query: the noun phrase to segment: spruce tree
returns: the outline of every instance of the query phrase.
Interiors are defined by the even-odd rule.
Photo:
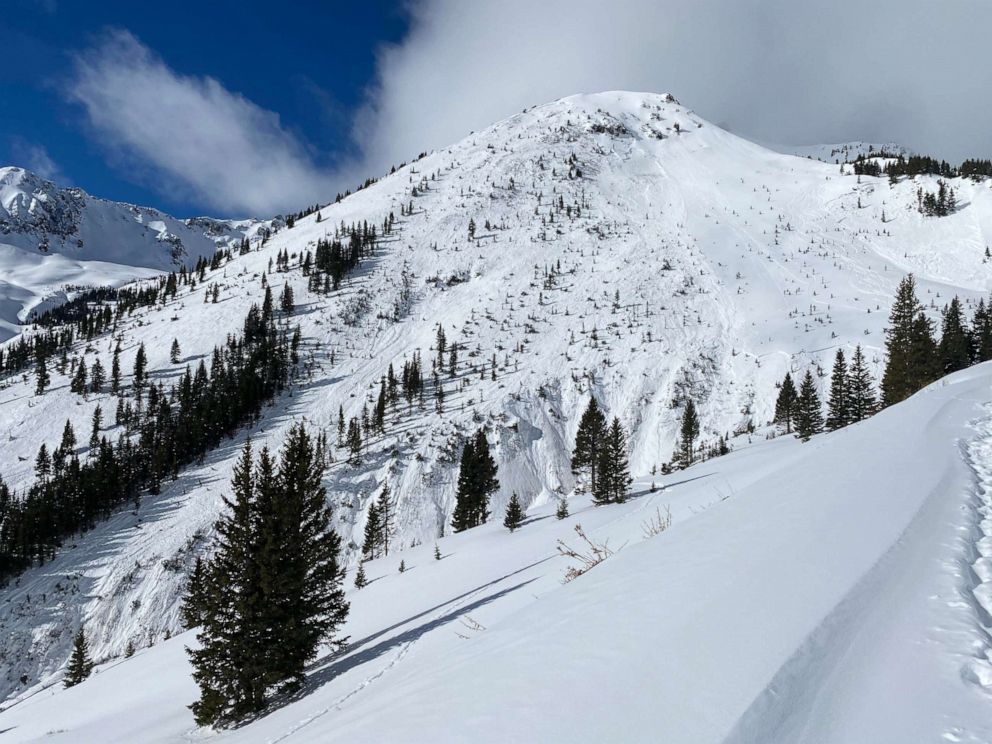
[[[112,359],[111,380],[111,390],[114,395],[118,394],[120,390],[121,375],[120,360],[121,345],[119,339],[115,346]]]
[[[689,467],[695,460],[695,441],[700,433],[700,424],[692,398],[687,398],[680,427],[680,439],[681,445],[680,460],[682,467]]]
[[[984,299],[980,299],[973,316],[971,332],[973,344],[973,362],[978,363],[992,360],[992,295],[987,306]]]
[[[373,559],[378,557],[381,541],[382,529],[378,504],[373,501],[369,506],[366,517],[366,521],[364,531],[364,539],[362,549],[362,554],[364,558]]]
[[[480,525],[486,522],[489,517],[488,505],[489,499],[499,489],[499,482],[496,477],[498,468],[490,452],[488,441],[484,429],[479,429],[476,434],[474,449],[474,470],[476,479],[474,513],[475,524]]]
[[[63,683],[65,688],[74,686],[85,680],[92,672],[93,664],[89,656],[88,644],[85,635],[84,630],[81,626],[74,638],[73,651],[68,663]]]
[[[377,501],[379,521],[379,543],[382,548],[383,555],[389,556],[389,540],[392,528],[390,492],[388,485],[384,483],[382,491]]]
[[[569,516],[569,512],[568,501],[563,495],[558,498],[555,515],[557,520],[563,520]]]
[[[965,322],[959,299],[956,295],[943,311],[941,337],[938,347],[938,351],[943,374],[947,374],[967,368],[972,362],[972,340]]]
[[[202,625],[207,603],[206,599],[207,581],[206,573],[207,566],[199,555],[196,560],[187,585],[180,611],[182,621],[185,629],[191,629]]]
[[[855,423],[871,416],[875,411],[877,404],[873,380],[866,363],[860,344],[855,347],[847,374],[847,412],[851,423]]]
[[[170,361],[175,364],[179,363],[181,354],[180,346],[178,340],[174,338],[171,346],[170,353]]]
[[[791,433],[795,415],[795,411],[798,395],[790,373],[787,372],[781,384],[779,394],[776,401],[774,417],[774,423],[785,426],[786,433]]]
[[[50,383],[50,377],[47,367],[47,358],[39,343],[35,343],[36,355],[35,365],[36,381],[35,395],[42,395],[45,391]]]
[[[523,520],[524,512],[521,504],[516,492],[514,491],[507,506],[503,524],[511,533],[521,526]]]
[[[887,362],[882,380],[882,391],[883,405],[887,406],[900,402],[934,380],[938,375],[939,361],[930,323],[916,297],[914,276],[910,274],[900,282],[890,314],[886,335]]]
[[[595,491],[597,481],[599,452],[606,433],[606,419],[593,396],[590,400],[580,420],[571,462],[572,473],[578,475],[585,472],[589,473],[591,490]]]
[[[851,420],[849,411],[850,393],[849,387],[850,383],[847,376],[847,366],[843,349],[838,349],[835,356],[835,360],[831,376],[831,383],[828,401],[828,413],[826,421],[826,428],[832,431],[846,426]]]
[[[805,442],[814,435],[822,431],[823,423],[821,404],[811,372],[807,370],[800,387],[799,396],[797,401],[795,427],[797,436]]]
[[[456,490],[456,504],[452,517],[452,526],[455,532],[460,532],[485,523],[489,517],[488,504],[490,496],[498,490],[497,469],[495,461],[491,455],[484,430],[480,429],[463,447]]]
[[[614,416],[600,452],[600,473],[596,488],[593,492],[593,501],[598,505],[613,503],[623,503],[626,499],[631,479],[629,473],[625,432],[618,419]]]
[[[147,358],[143,342],[137,350],[133,370],[133,386],[135,390],[140,390],[144,384],[146,375],[147,363]]]
[[[314,658],[321,643],[327,641],[338,646],[343,642],[332,637],[347,616],[348,607],[342,587],[344,569],[340,562],[341,539],[332,528],[332,514],[322,482],[325,463],[319,449],[302,424],[297,424],[290,431],[282,449],[276,481],[277,498],[262,500],[265,510],[260,510],[260,549],[258,559],[264,598],[263,627],[267,628],[265,648],[265,680],[285,690],[296,690],[302,685],[306,665]]]
[[[359,590],[365,587],[368,583],[364,566],[364,559],[359,561],[359,562],[354,581],[354,586]]]
[[[455,532],[460,532],[475,526],[473,517],[474,481],[474,466],[475,462],[474,449],[474,440],[471,439],[464,444],[460,461],[456,490],[456,503],[452,517],[451,526]]]
[[[202,621],[197,637],[201,647],[187,650],[193,667],[193,677],[200,689],[200,699],[190,706],[198,725],[229,723],[261,710],[265,703],[264,663],[261,652],[261,607],[263,600],[257,557],[259,553],[259,525],[253,481],[252,447],[248,440],[234,469],[232,480],[232,496],[224,495],[225,512],[216,523],[217,545],[203,589]]]

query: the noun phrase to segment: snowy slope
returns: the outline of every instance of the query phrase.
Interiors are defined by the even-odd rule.
[[[465,436],[487,425],[501,472],[493,513],[499,515],[513,490],[538,510],[575,487],[568,460],[578,418],[591,390],[630,433],[632,471],[645,479],[670,458],[684,395],[696,400],[707,440],[766,424],[778,382],[787,370],[827,369],[836,349],[861,343],[880,374],[882,334],[894,288],[907,271],[917,272],[920,293],[934,315],[956,293],[969,305],[992,289],[992,266],[982,258],[992,239],[992,190],[987,182],[955,181],[961,209],[949,218],[924,218],[915,211],[917,185],[933,188],[933,178],[901,183],[840,175],[835,165],[773,152],[713,127],[665,95],[614,93],[573,97],[528,110],[402,168],[373,185],[273,236],[264,246],[212,272],[193,292],[131,316],[122,327],[125,371],[142,341],[154,376],[167,382],[208,354],[229,333],[237,332],[250,305],[262,301],[261,277],[281,250],[298,256],[343,223],[397,216],[396,229],[374,256],[332,296],[310,295],[299,269],[267,275],[277,297],[286,281],[294,287],[310,373],[303,383],[268,409],[251,437],[276,448],[291,421],[303,419],[335,440],[339,406],[350,418],[373,400],[385,370],[422,351],[428,378],[437,323],[462,348],[457,379],[443,377],[446,409],[402,405],[389,413],[386,435],[372,440],[362,466],[349,466],[339,451],[325,481],[352,559],[368,505],[386,482],[394,492],[398,543],[415,555],[414,543],[431,545],[450,519],[457,454]],[[28,572],[0,595],[0,694],[16,693],[59,674],[79,619],[95,629],[91,644],[98,659],[118,658],[129,641],[143,649],[178,629],[177,602],[196,554],[207,548],[240,437],[152,497],[68,544],[52,564]],[[29,483],[39,443],[57,444],[67,416],[84,433],[97,404],[109,420],[117,402],[109,393],[82,399],[68,392],[68,379],[54,372],[52,390],[34,397],[34,380],[7,379],[0,390],[0,418],[7,434],[0,452],[0,475],[17,489]],[[113,342],[104,336],[86,354],[109,368]],[[205,290],[214,283],[221,285],[221,302],[205,304]],[[183,360],[169,363],[171,338],[181,341]],[[470,217],[479,226],[472,242],[466,233]],[[496,380],[488,366],[496,355]]]
[[[0,341],[15,335],[31,313],[62,301],[78,286],[119,285],[137,278],[152,276],[214,253],[218,246],[257,230],[262,223],[255,221],[225,221],[207,218],[181,221],[154,209],[97,199],[76,188],[64,189],[22,168],[0,167]]]
[[[987,742],[992,740],[992,668],[987,621],[992,604],[968,566],[979,551],[988,557],[990,470],[972,458],[992,448],[992,364],[950,377],[864,423],[801,444],[791,438],[759,443],[670,477],[651,493],[646,479],[634,484],[635,498],[625,505],[595,508],[576,498],[571,517],[558,522],[550,506],[532,509],[525,527],[513,535],[493,524],[438,541],[444,559],[435,561],[429,545],[403,553],[409,571],[397,573],[398,555],[368,563],[369,587],[350,591],[349,646],[342,654],[316,661],[306,693],[242,728],[208,737],[211,741],[238,743],[427,742],[670,742],[715,743]],[[0,730],[10,742],[182,742],[200,738],[184,705],[196,696],[182,648],[195,640],[189,632],[121,661],[107,663],[78,688],[36,690],[10,702],[0,716]],[[574,524],[617,549],[615,555],[568,585],[559,581],[569,561],[554,554],[558,538],[575,545]],[[646,539],[641,527],[658,508],[670,506],[674,520],[670,530]]]

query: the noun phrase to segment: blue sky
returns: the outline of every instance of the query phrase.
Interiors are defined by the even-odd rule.
[[[210,211],[211,204],[184,189],[157,189],[154,175],[143,173],[139,178],[108,149],[113,146],[90,123],[85,108],[66,94],[74,79],[74,58],[97,45],[109,29],[127,29],[178,75],[209,76],[268,111],[277,113],[284,128],[298,139],[316,164],[329,166],[351,154],[351,113],[362,103],[363,91],[373,76],[377,46],[401,40],[408,22],[399,3],[392,0],[364,0],[360,3],[301,2],[283,3],[223,0],[153,4],[107,0],[85,2],[74,0],[6,0],[0,28],[0,109],[0,162],[36,168],[102,197],[159,206],[183,215]],[[278,8],[291,9],[291,15],[279,18]]]
[[[893,142],[952,161],[992,155],[992,68],[987,59],[992,0],[832,0],[828,3],[764,0],[394,0],[261,2],[257,0],[186,0],[157,4],[103,0],[4,0],[0,6],[0,164],[20,164],[103,197],[162,207],[176,215],[265,216],[297,210],[379,174],[420,152],[446,146],[520,109],[577,93],[620,89],[671,93],[705,119],[759,142],[786,144]]]

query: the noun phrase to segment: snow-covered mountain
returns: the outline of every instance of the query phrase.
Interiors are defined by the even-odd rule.
[[[18,332],[31,313],[61,303],[80,287],[116,285],[176,269],[200,256],[210,256],[219,248],[269,225],[257,220],[176,219],[155,209],[94,198],[78,188],[62,188],[22,168],[0,167],[0,339],[5,340]]]
[[[226,738],[237,741],[327,740],[345,718],[350,740],[393,741],[391,724],[361,729],[376,705],[429,706],[467,681],[456,674],[500,653],[507,665],[538,655],[527,642],[508,650],[525,626],[567,656],[570,624],[597,602],[617,603],[607,590],[560,587],[553,542],[570,528],[551,519],[553,499],[576,488],[568,460],[579,414],[592,393],[629,433],[631,469],[641,485],[672,489],[621,508],[584,511],[580,520],[617,546],[634,539],[653,508],[671,502],[677,522],[671,534],[619,555],[614,579],[632,593],[659,586],[661,601],[643,617],[673,616],[672,634],[644,639],[645,650],[672,659],[682,627],[704,617],[734,630],[727,654],[775,637],[777,650],[767,658],[710,658],[696,668],[698,689],[745,662],[746,674],[720,722],[669,737],[687,741],[845,740],[771,736],[773,716],[788,718],[772,678],[808,673],[789,658],[816,659],[819,626],[837,614],[846,629],[862,619],[844,604],[878,561],[924,508],[951,509],[922,477],[855,490],[855,474],[876,468],[866,442],[891,430],[907,436],[937,415],[949,418],[939,437],[967,438],[990,381],[986,370],[912,408],[808,444],[764,440],[778,382],[786,371],[826,370],[836,349],[862,344],[878,376],[884,328],[895,286],[910,271],[933,315],[956,294],[968,309],[992,288],[992,189],[989,181],[953,180],[960,209],[945,218],[924,217],[917,210],[917,188],[935,189],[936,179],[925,176],[891,185],[887,179],[842,175],[834,163],[773,152],[710,125],[667,95],[614,92],[577,96],[532,108],[419,160],[257,244],[164,304],[142,309],[122,322],[124,370],[144,342],[153,376],[167,383],[239,329],[251,304],[262,302],[264,276],[275,292],[293,286],[309,376],[267,409],[251,437],[276,449],[291,422],[302,419],[335,442],[339,410],[350,418],[373,406],[383,374],[422,353],[428,380],[439,325],[460,350],[455,377],[441,369],[444,405],[403,403],[388,413],[386,432],[369,440],[361,465],[349,465],[339,448],[325,481],[352,558],[371,502],[387,482],[394,494],[397,543],[414,571],[387,578],[355,596],[347,633],[359,641],[344,660],[322,662],[338,679],[285,709]],[[208,546],[242,436],[142,501],[140,510],[120,512],[0,593],[0,691],[19,701],[0,720],[28,741],[41,734],[25,718],[34,716],[66,741],[92,738],[116,721],[121,741],[179,741],[193,725],[181,704],[193,698],[181,648],[189,634],[118,662],[128,642],[141,650],[180,630],[177,605],[195,556]],[[66,377],[53,372],[52,390],[35,397],[33,380],[9,379],[0,390],[0,419],[8,433],[0,454],[0,474],[15,489],[29,484],[39,443],[57,444],[67,416],[84,433],[96,406],[113,412],[114,396],[70,394]],[[435,565],[426,559],[451,516],[459,445],[481,425],[491,432],[501,485],[491,509],[498,516],[514,490],[531,509],[534,536],[525,548],[493,526],[439,542],[452,557]],[[145,709],[153,703],[122,691],[163,683],[150,694],[171,700],[148,738],[80,692],[38,691],[58,677],[79,619],[85,618],[95,656],[109,666],[89,686]],[[369,260],[330,295],[309,292],[299,258],[345,224],[381,224],[392,213],[396,225]],[[777,540],[798,574],[781,571],[767,591],[790,609],[735,627],[727,606],[690,588],[748,585],[778,561],[750,549]],[[696,401],[706,441],[728,434],[739,453],[663,478],[686,397]],[[480,729],[495,740],[521,739],[490,717],[501,705],[522,702],[512,687],[501,697],[487,681],[477,711]],[[930,463],[911,448],[906,461],[955,472],[946,498],[966,499],[960,448],[947,446]],[[596,663],[573,668],[578,693],[541,684],[553,709],[558,694],[589,710],[582,688],[595,687]],[[866,530],[845,541],[843,527],[877,494]],[[434,740],[442,720],[422,711],[412,741]],[[113,340],[102,336],[84,353],[109,368]],[[826,484],[815,496],[796,479],[801,463]],[[743,724],[730,739],[733,710],[756,718]],[[832,644],[861,643],[853,631],[827,637]],[[373,576],[393,571],[399,554],[374,567]],[[682,676],[687,656],[674,670],[659,663],[659,674]],[[290,271],[272,271],[282,252],[290,255]],[[168,358],[173,337],[182,345],[180,364]],[[220,303],[206,302],[206,291],[219,284]],[[843,488],[826,481],[847,466]]]

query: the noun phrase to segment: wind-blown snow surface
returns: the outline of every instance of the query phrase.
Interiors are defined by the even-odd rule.
[[[774,153],[714,127],[665,96],[627,92],[574,97],[528,110],[409,166],[275,235],[260,249],[239,257],[163,306],[140,310],[122,324],[122,369],[129,371],[139,343],[145,343],[153,376],[166,384],[240,328],[248,308],[262,299],[261,277],[282,250],[295,255],[291,272],[267,274],[276,298],[287,281],[294,287],[309,375],[267,410],[252,439],[277,449],[290,422],[301,419],[335,439],[338,410],[355,417],[377,394],[380,376],[421,349],[428,378],[437,323],[461,349],[456,379],[443,375],[445,410],[402,404],[388,414],[386,434],[370,440],[361,467],[348,466],[339,450],[325,482],[352,559],[361,536],[367,507],[387,482],[394,495],[398,547],[432,544],[452,513],[457,454],[465,437],[484,424],[494,442],[501,486],[491,509],[498,520],[512,491],[538,510],[575,487],[568,458],[579,415],[592,391],[630,433],[632,471],[644,477],[670,458],[684,396],[695,398],[707,439],[767,423],[781,376],[829,366],[836,348],[862,343],[879,374],[882,332],[896,284],[909,270],[918,273],[920,294],[934,316],[955,293],[970,305],[992,288],[992,265],[982,259],[992,232],[992,191],[988,182],[954,181],[961,209],[949,218],[924,218],[915,211],[917,186],[935,188],[933,178],[889,186],[887,180],[840,175],[836,165]],[[85,619],[98,660],[120,657],[129,641],[141,649],[178,630],[178,601],[196,555],[208,548],[241,436],[163,490],[68,544],[51,564],[27,572],[0,596],[0,695],[18,693],[60,673],[78,622]],[[68,392],[68,377],[53,372],[52,390],[35,397],[33,380],[10,379],[0,391],[0,418],[8,435],[0,451],[0,475],[18,490],[30,483],[33,459],[42,440],[56,447],[67,416],[83,441],[96,405],[110,421],[117,401],[106,393],[83,399]],[[343,223],[366,220],[376,225],[393,212],[397,229],[333,296],[310,295],[295,260]],[[104,336],[86,354],[109,370],[113,341]],[[220,284],[220,303],[204,303],[207,286]],[[173,336],[183,347],[179,365],[168,361]],[[475,241],[466,236],[470,217],[478,226]],[[550,211],[555,202],[572,208],[570,215]],[[496,355],[496,380],[488,364]]]
[[[192,263],[199,256],[211,256],[219,246],[257,230],[260,221],[223,221],[204,218],[182,221],[153,209],[97,199],[78,189],[63,189],[19,167],[0,168],[0,341],[16,334],[32,312],[61,302],[79,287],[117,285],[177,268],[184,263]]]
[[[951,376],[865,422],[802,444],[792,438],[763,442],[666,478],[653,493],[641,478],[629,504],[597,508],[575,498],[571,517],[558,522],[550,505],[532,509],[523,528],[513,535],[493,524],[439,541],[441,562],[429,544],[403,553],[408,571],[397,573],[398,555],[368,563],[369,587],[350,591],[349,649],[315,663],[306,693],[238,730],[218,734],[210,740],[236,743],[425,742],[691,742],[695,744],[992,741],[988,619],[968,568],[976,549],[983,484],[967,453],[992,445],[992,364]],[[55,687],[26,694],[0,713],[0,730],[10,742],[183,742],[195,735],[185,704],[197,696],[182,649],[196,641],[190,632],[98,669],[92,678],[70,691]],[[559,582],[568,560],[555,554],[556,539],[575,544],[574,524],[618,550],[613,557],[567,585]],[[670,530],[646,539],[641,525],[667,505],[675,518]]]

